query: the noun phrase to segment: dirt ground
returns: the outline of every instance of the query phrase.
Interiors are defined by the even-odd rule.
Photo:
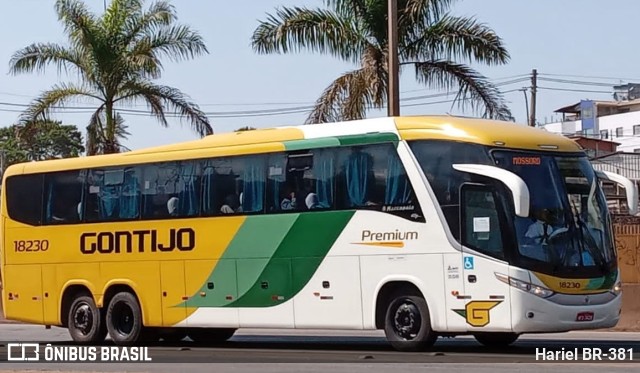
[[[623,287],[623,308],[621,318],[617,326],[611,329],[613,331],[629,331],[640,332],[640,284],[625,284]],[[0,323],[14,323],[13,321],[5,320],[2,311],[2,301],[0,298]]]

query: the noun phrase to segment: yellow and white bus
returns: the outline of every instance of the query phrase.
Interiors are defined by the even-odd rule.
[[[600,182],[605,178],[626,187],[631,214],[639,205],[635,184],[619,175],[595,172],[581,148],[570,139],[512,123],[447,116],[426,116],[371,119],[351,122],[277,128],[215,135],[189,142],[118,154],[11,165],[3,176],[1,265],[3,310],[7,319],[66,328],[77,343],[99,343],[108,335],[116,344],[129,345],[151,340],[189,338],[196,341],[217,342],[229,339],[238,328],[384,329],[389,342],[398,350],[420,350],[434,343],[437,337],[469,334],[485,345],[508,345],[521,334],[603,328],[616,326],[621,310],[621,287],[610,217]]]

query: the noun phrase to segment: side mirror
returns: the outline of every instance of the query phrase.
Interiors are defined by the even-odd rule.
[[[499,181],[506,185],[512,193],[515,210],[515,215],[522,217],[529,217],[530,194],[526,183],[517,175],[511,172],[494,166],[474,164],[454,164],[452,167],[456,170],[480,175],[494,179]]]
[[[598,178],[604,180],[608,180],[613,182],[621,186],[625,189],[627,199],[627,203],[630,215],[635,216],[638,212],[638,189],[636,183],[618,174],[606,171],[600,171],[596,170],[595,172]]]

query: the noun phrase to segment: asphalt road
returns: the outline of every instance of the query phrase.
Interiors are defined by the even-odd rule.
[[[36,341],[43,345],[50,342],[55,349],[68,351],[72,344],[66,330],[57,328],[46,330],[41,326],[0,325],[0,371],[44,370],[85,372],[89,371],[172,372],[184,370],[191,372],[245,372],[258,370],[262,372],[297,372],[324,373],[328,371],[363,372],[385,371],[422,372],[459,371],[488,372],[534,372],[545,371],[568,372],[640,372],[640,333],[580,332],[546,335],[525,335],[510,348],[501,350],[486,348],[480,345],[472,337],[441,338],[430,351],[415,353],[400,353],[391,349],[380,332],[249,330],[240,330],[228,343],[212,346],[198,345],[187,340],[169,345],[159,344],[149,346],[148,353],[152,361],[144,363],[63,363],[59,362],[21,363],[7,363],[7,343]],[[597,362],[584,360],[583,348],[600,348],[605,354],[611,349],[625,352],[611,361],[609,356]],[[578,360],[543,361],[535,356],[545,348],[547,352],[578,351]],[[109,342],[96,348],[112,346]],[[633,356],[628,353],[631,348]]]

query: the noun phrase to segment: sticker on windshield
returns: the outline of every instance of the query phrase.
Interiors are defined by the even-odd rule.
[[[541,163],[541,158],[539,157],[513,157],[512,160],[513,165],[540,165]]]
[[[488,217],[474,217],[473,220],[473,232],[476,233],[486,233],[490,232],[490,218]]]

